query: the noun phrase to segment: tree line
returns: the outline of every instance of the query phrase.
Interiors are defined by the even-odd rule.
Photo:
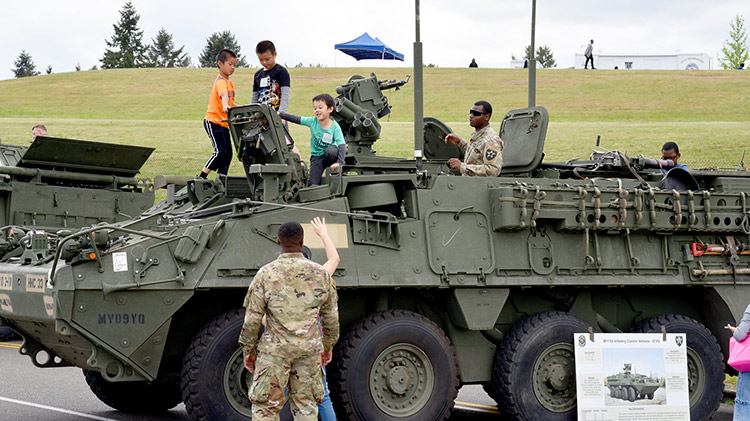
[[[173,36],[162,27],[148,45],[144,44],[142,31],[138,25],[140,16],[131,2],[127,2],[120,11],[120,20],[114,26],[114,33],[110,39],[106,41],[107,48],[100,60],[102,69],[158,67],[190,67],[193,63],[183,47],[176,48]],[[734,69],[748,60],[747,36],[742,15],[737,15],[730,23],[730,37],[724,44],[722,51],[723,57],[719,61],[724,69]],[[198,58],[197,67],[214,67],[217,53],[222,49],[227,48],[236,52],[238,58],[237,67],[248,67],[245,56],[240,54],[241,48],[234,35],[230,31],[214,32],[206,41],[206,44]],[[16,59],[13,71],[16,78],[40,75],[29,52],[23,50]],[[544,68],[555,67],[556,63],[550,48],[546,46],[537,47],[535,58]],[[523,57],[527,60],[531,55],[531,47],[527,45]],[[50,75],[53,70],[50,64],[44,71]],[[76,72],[81,70],[80,64],[76,64]],[[94,65],[91,70],[96,70],[98,66]],[[511,59],[516,59],[514,54]]]
[[[120,11],[120,20],[113,25],[114,33],[109,40],[105,40],[107,47],[100,61],[102,69],[164,67],[190,67],[194,64],[182,46],[176,49],[173,36],[162,27],[148,45],[144,43],[144,33],[139,26],[140,16],[131,2],[127,2]],[[225,48],[233,50],[238,56],[237,67],[244,67],[248,65],[245,56],[240,54],[241,48],[234,35],[230,31],[214,32],[206,41],[206,44],[198,58],[197,67],[212,67],[216,65],[216,57],[220,50]],[[40,75],[30,53],[23,50],[14,63],[13,71],[16,78]],[[47,74],[52,74],[52,67],[48,66],[45,70]],[[81,70],[80,64],[76,64],[76,72]],[[91,69],[95,70],[99,68],[95,64]]]

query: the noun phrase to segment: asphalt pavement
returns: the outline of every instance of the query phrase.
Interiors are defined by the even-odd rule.
[[[90,390],[80,369],[72,367],[43,369],[36,368],[28,357],[18,354],[19,343],[20,342],[0,342],[0,420],[29,421],[119,420],[128,421],[141,421],[145,419],[157,421],[181,421],[189,419],[183,404],[163,414],[144,417],[143,415],[123,413],[112,409],[98,400]],[[505,419],[496,408],[494,402],[486,394],[480,386],[465,386],[460,389],[450,421],[501,421]],[[732,406],[722,404],[720,410],[711,420],[718,421],[732,421]]]

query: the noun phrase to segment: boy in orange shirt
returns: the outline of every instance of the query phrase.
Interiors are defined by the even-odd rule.
[[[204,121],[204,127],[213,145],[214,152],[208,160],[198,177],[206,178],[211,171],[216,171],[220,174],[226,175],[232,158],[232,145],[227,121],[227,114],[230,107],[234,106],[235,94],[235,88],[229,78],[235,71],[237,56],[232,50],[222,49],[217,56],[217,66],[220,72],[215,80],[208,104],[207,112]]]

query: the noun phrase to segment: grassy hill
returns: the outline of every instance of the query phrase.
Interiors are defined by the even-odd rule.
[[[602,147],[657,156],[664,141],[673,140],[680,144],[685,162],[690,166],[737,165],[743,150],[750,148],[750,72],[722,71],[683,71],[567,70],[545,69],[537,73],[537,104],[548,108],[551,118],[545,150],[549,161],[589,155],[597,135],[602,135]],[[162,172],[196,174],[211,151],[202,123],[211,83],[217,72],[213,69],[123,69],[64,73],[0,81],[0,138],[7,143],[27,144],[33,124],[46,123],[52,135],[88,140],[119,142],[150,146],[158,148],[142,172],[149,177]],[[445,120],[461,137],[470,135],[467,110],[475,100],[484,99],[493,103],[496,123],[507,110],[526,107],[527,73],[516,69],[457,69],[425,68],[425,114]],[[291,113],[312,115],[310,99],[317,93],[327,92],[335,95],[335,88],[353,74],[368,74],[374,70],[380,79],[403,79],[411,68],[372,68],[289,68],[292,80]],[[383,138],[375,145],[381,154],[409,157],[413,153],[413,86],[409,84],[400,90],[387,93],[394,108],[390,119],[383,124]],[[249,103],[254,69],[238,69],[233,78],[239,103]],[[304,156],[309,150],[307,128],[292,125],[292,133]]]

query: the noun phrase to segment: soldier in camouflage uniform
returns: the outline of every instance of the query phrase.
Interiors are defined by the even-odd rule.
[[[331,361],[332,348],[339,336],[339,327],[336,289],[328,273],[322,266],[303,257],[302,252],[304,231],[298,222],[286,222],[279,228],[278,239],[283,253],[274,261],[264,266],[259,270],[250,286],[245,300],[246,314],[239,341],[243,348],[244,365],[254,376],[249,392],[249,398],[253,404],[253,420],[278,420],[278,415],[284,404],[284,390],[287,388],[294,420],[317,420],[317,403],[322,402],[324,395],[321,366]],[[268,319],[262,338],[257,339],[263,315]],[[320,329],[317,323],[320,315]]]
[[[489,124],[492,113],[492,106],[487,101],[477,101],[470,110],[469,122],[471,126],[475,128],[475,132],[471,136],[471,140],[467,141],[459,138],[455,133],[446,135],[445,142],[459,146],[464,153],[465,161],[463,164],[458,158],[452,158],[447,162],[451,169],[459,170],[462,175],[473,176],[499,176],[502,164],[503,141]]]

